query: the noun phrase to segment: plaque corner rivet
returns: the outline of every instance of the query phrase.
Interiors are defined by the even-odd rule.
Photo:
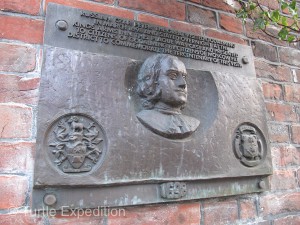
[[[56,23],[57,28],[62,31],[68,30],[67,29],[68,25],[66,21],[62,20],[58,20]]]
[[[45,204],[50,206],[56,203],[57,200],[55,195],[53,194],[46,194],[44,197],[44,202]]]
[[[265,181],[261,180],[260,180],[258,184],[259,188],[264,189],[266,188],[266,184]]]
[[[243,59],[242,60],[243,64],[248,64],[249,62],[248,58],[245,56],[241,58]]]

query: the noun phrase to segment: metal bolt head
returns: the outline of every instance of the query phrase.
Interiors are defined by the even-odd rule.
[[[68,30],[67,29],[68,25],[66,21],[62,20],[58,20],[56,23],[57,28],[62,31]]]
[[[243,64],[248,64],[249,62],[248,58],[245,56],[241,58],[243,59],[242,60]]]
[[[57,200],[55,195],[53,194],[46,194],[44,197],[44,202],[45,204],[50,206],[56,203]]]
[[[259,188],[264,189],[266,188],[266,185],[265,181],[261,180],[261,182],[260,180],[258,184]]]

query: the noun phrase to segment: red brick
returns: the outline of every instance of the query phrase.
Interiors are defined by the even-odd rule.
[[[196,25],[189,23],[177,21],[170,21],[170,26],[171,28],[185,32],[191,33],[197,35],[201,35],[202,31],[201,27],[198,25]]]
[[[131,1],[125,0],[119,0],[119,5],[122,7],[130,8],[143,11],[151,12],[151,13],[163,16],[180,20],[185,20],[185,4],[179,2],[175,0],[150,0],[152,1],[144,0],[129,0]]]
[[[300,144],[300,125],[293,125],[291,126],[292,136],[292,142],[298,144]]]
[[[253,199],[241,199],[240,202],[240,218],[243,219],[252,219],[256,217],[256,211],[255,200]]]
[[[280,61],[287,64],[300,67],[300,51],[295,49],[289,48],[279,48],[279,53]]]
[[[26,18],[1,15],[0,16],[0,38],[10,39],[17,40],[29,43],[40,44],[43,42],[44,21],[40,20],[35,20]]]
[[[266,103],[266,107],[269,114],[269,118],[272,120],[283,122],[296,122],[297,120],[297,116],[293,107],[294,106],[281,104],[273,103]]]
[[[39,13],[41,2],[41,0],[25,0],[27,1],[19,0],[1,0],[0,3],[0,9],[4,11],[16,12],[28,14],[33,15],[38,15]]]
[[[278,1],[274,0],[276,1],[272,0],[258,0],[258,1],[261,5],[266,6],[269,8],[273,9],[277,9],[279,8],[279,4]]]
[[[14,143],[4,142],[0,142],[0,153],[1,157],[0,164],[0,172],[29,172],[33,170],[33,165],[34,143],[28,142],[20,142]]]
[[[230,200],[232,201],[216,202],[209,202],[209,201],[204,203],[204,224],[230,224],[234,222],[238,219],[238,214],[237,203],[238,202]]]
[[[106,225],[106,224],[103,219],[103,216],[99,215],[100,216],[94,215],[92,209],[86,209],[84,212],[80,210],[81,211],[75,211],[75,215],[66,215],[67,213],[65,212],[63,213],[67,216],[60,216],[58,211],[57,213],[55,214],[59,216],[53,216],[55,217],[50,216],[49,219],[49,223],[52,225],[72,225],[76,224],[77,225],[87,225],[85,224],[92,225]],[[86,214],[82,216],[83,213],[85,213]],[[54,213],[50,215],[52,215],[55,213],[53,212]]]
[[[220,27],[224,29],[225,30],[236,33],[242,34],[243,32],[243,28],[241,20],[233,16],[231,16],[224,14],[219,14],[220,16]]]
[[[300,85],[296,84],[292,85],[286,85],[284,86],[285,94],[284,98],[285,100],[286,101],[299,103],[300,101]]]
[[[270,61],[277,62],[278,60],[276,47],[272,46],[268,44],[266,44],[259,42],[252,42],[252,46],[254,55],[257,57],[263,58],[268,60]]]
[[[278,142],[282,143],[289,142],[289,132],[288,127],[287,125],[277,124],[269,124],[268,126],[269,130],[269,134],[270,142]]]
[[[19,80],[18,84],[19,90],[24,91],[32,90],[40,88],[39,87],[40,78],[38,77],[34,77],[36,78],[23,78],[20,80]]]
[[[25,204],[26,194],[26,193],[28,189],[28,181],[26,177],[20,176],[10,175],[6,175],[8,176],[0,176],[0,192],[1,194],[0,209],[4,209],[15,208],[20,207]]]
[[[263,83],[263,89],[264,97],[267,99],[281,100],[282,98],[282,89],[281,85],[272,83]]]
[[[144,22],[157,25],[160,26],[168,27],[168,21],[169,20],[158,17],[147,14],[139,14],[138,16],[138,20],[142,22]]]
[[[300,223],[300,216],[298,215],[294,215],[296,216],[290,216],[282,218],[276,219],[274,221],[273,225],[299,225]]]
[[[36,61],[36,51],[35,49],[30,47],[17,45],[2,43],[0,43],[0,70],[2,71],[17,72],[29,72],[34,70],[35,69]]]
[[[205,35],[209,37],[223,40],[236,43],[240,44],[247,45],[247,43],[244,39],[234,36],[220,32],[215,30],[210,29],[206,29],[208,30],[205,30]]]
[[[272,147],[272,159],[273,165],[275,168],[279,168],[292,166],[299,166],[300,164],[300,148],[299,150],[293,146],[291,145],[287,145],[289,146],[284,146]]]
[[[41,217],[38,217],[31,213],[33,212],[29,211],[26,211],[24,212],[18,213],[4,214],[0,214],[0,224],[3,225],[42,225],[44,224]]]
[[[215,0],[214,1],[210,0],[200,0],[200,4],[205,6],[224,11],[235,13],[235,10],[239,9],[240,7],[239,3],[238,3],[234,1]]]
[[[0,74],[0,81],[1,79],[0,88],[0,103],[11,102],[30,104],[37,104],[38,98],[38,92],[39,82],[40,78],[23,78],[18,76],[10,75],[4,75]]]
[[[105,5],[101,5],[96,3],[83,1],[81,0],[45,0],[45,5],[44,12],[46,8],[48,3],[51,2],[52,2],[65,5],[65,6],[69,6],[85,10],[92,11],[115,16],[130,19],[134,19],[134,13],[131,11],[124,9],[118,8],[111,6]]]
[[[188,20],[189,22],[206,26],[215,28],[217,25],[216,20],[216,16],[214,12],[209,10],[207,10],[197,7],[189,5],[187,6]]]
[[[199,203],[187,203],[185,204],[177,204],[154,206],[149,206],[134,208],[126,208],[126,215],[118,217],[109,215],[108,220],[108,225],[130,225],[137,224],[150,225],[167,224],[178,225],[183,224],[196,225],[200,225],[200,207]]]
[[[32,116],[32,111],[29,107],[18,104],[11,104],[4,103],[0,104],[0,138],[28,138],[31,136]]]
[[[263,77],[271,79],[277,81],[291,81],[291,73],[289,68],[284,66],[278,66],[272,65],[260,60],[255,60],[255,64],[256,72],[258,77]]]
[[[251,22],[246,22],[246,36],[250,38],[261,40],[263,40],[274,44],[277,45],[287,46],[288,45],[286,42],[278,40],[277,38],[274,38],[264,33],[263,31],[259,30],[253,30],[253,23]],[[276,29],[272,27],[268,27],[270,28],[267,28],[267,32],[276,37],[279,31],[279,30]]]
[[[280,170],[282,171],[275,170],[277,171],[273,171],[273,175],[270,178],[271,190],[283,190],[294,189],[297,187],[297,183],[295,175],[295,171],[289,170]]]
[[[300,203],[299,205],[300,199],[300,192],[296,193],[292,193],[276,194],[271,194],[261,197],[260,202],[261,209],[262,213],[264,216],[271,215],[275,215],[283,213],[287,213],[300,211]]]

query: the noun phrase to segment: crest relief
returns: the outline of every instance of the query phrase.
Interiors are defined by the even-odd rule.
[[[106,150],[106,137],[103,128],[93,119],[87,115],[79,114],[68,114],[57,119],[51,126],[48,133],[47,140],[48,155],[49,155],[51,161],[56,168],[64,173],[71,174],[90,172],[94,167],[98,166],[105,154]]]
[[[254,126],[250,124],[244,124],[240,126],[236,130],[235,134],[234,145],[234,151],[236,156],[244,166],[253,167],[258,165],[261,164],[265,157],[266,153],[266,146],[264,137],[262,133],[259,129]]]

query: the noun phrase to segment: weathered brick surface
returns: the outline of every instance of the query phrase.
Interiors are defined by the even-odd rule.
[[[41,0],[28,0],[24,1],[16,0],[1,0],[0,3],[0,10],[6,11],[23,13],[33,15],[37,15],[39,12],[40,8]]]
[[[135,9],[150,12],[159,15],[180,20],[184,20],[185,18],[185,5],[182,3],[175,0],[150,0],[152,1],[144,0],[130,0],[132,1],[124,0],[119,0],[119,5],[123,7]]]
[[[33,214],[32,214],[30,210],[26,210],[28,211],[23,211],[18,213],[0,214],[0,224],[3,225],[44,225],[43,218],[41,217],[36,216]]]
[[[297,116],[294,107],[291,105],[282,104],[276,103],[266,103],[266,107],[268,112],[269,118],[269,119],[282,122],[296,122],[297,120]]]
[[[35,20],[26,18],[9,16],[4,15],[0,15],[0,38],[17,40],[29,43],[38,43],[38,44],[42,43],[43,39],[44,23],[44,21],[40,20]]]
[[[23,78],[18,76],[12,75],[4,75],[0,74],[0,81],[1,79],[0,88],[0,103],[11,102],[30,104],[37,104],[38,96],[38,92],[39,82],[40,78]]]
[[[298,215],[294,215],[296,216],[290,216],[282,218],[276,219],[275,219],[273,224],[276,225],[299,225],[300,223],[300,216]]]
[[[117,8],[112,6],[106,5],[96,4],[96,3],[79,0],[45,0],[45,5],[44,10],[45,12],[48,3],[51,2],[52,2],[65,5],[67,6],[71,6],[73,7],[91,11],[97,12],[110,15],[121,17],[123,18],[134,19],[134,14],[133,12],[126,9]]]
[[[208,29],[204,31],[205,35],[209,37],[223,40],[236,43],[240,44],[247,45],[247,42],[243,39],[232,35],[226,34],[223,33],[215,30],[209,29]]]
[[[268,126],[270,142],[275,142],[284,143],[289,142],[289,130],[287,125],[277,124],[275,124],[271,123],[273,124],[268,124]]]
[[[36,61],[36,50],[33,48],[26,46],[17,45],[13,44],[0,43],[0,71],[17,72],[27,72],[32,71],[35,69]]]
[[[299,205],[300,199],[300,192],[296,192],[298,193],[293,193],[275,194],[271,194],[261,197],[260,201],[261,211],[261,212],[263,216],[280,214],[283,213],[296,212],[300,210],[300,203]]]
[[[299,45],[291,45],[268,36],[260,31],[253,31],[250,22],[246,26],[246,38],[243,34],[243,29],[240,21],[235,18],[234,8],[239,8],[237,1],[227,0],[191,0],[187,1],[167,0],[62,0],[0,0],[0,10],[7,11],[0,16],[0,38],[7,39],[0,44],[0,133],[2,138],[26,138],[31,137],[32,122],[32,108],[22,104],[37,104],[37,98],[39,83],[38,72],[40,68],[42,56],[36,61],[36,55],[41,56],[40,46],[30,44],[42,44],[43,24],[45,9],[49,1],[73,7],[131,19],[135,18],[140,21],[171,28],[198,35],[202,33],[206,36],[241,44],[247,45],[250,38],[253,43],[254,49],[256,73],[262,84],[268,112],[268,124],[274,175],[270,178],[271,188],[271,193],[266,192],[261,194],[243,196],[237,201],[232,199],[223,201],[221,197],[214,200],[203,200],[203,210],[200,214],[200,203],[186,203],[126,208],[126,216],[110,216],[105,219],[96,216],[68,217],[59,216],[46,218],[38,218],[23,209],[17,209],[12,212],[0,211],[0,224],[55,224],[60,225],[65,224],[123,224],[154,224],[199,224],[202,220],[204,225],[213,224],[257,224],[262,225],[299,224],[299,192],[300,184],[300,136],[300,105],[300,69]],[[10,173],[15,175],[0,176],[1,208],[24,206],[26,200],[31,198],[31,188],[28,182],[28,178],[16,174],[27,174],[32,177],[34,144],[27,141],[18,141],[14,139],[0,142],[0,173]],[[267,0],[259,0],[262,4],[273,8],[277,6],[277,1]],[[270,33],[277,36],[278,30],[270,28]],[[3,177],[10,177],[10,180],[2,181]],[[259,205],[259,213],[255,207]],[[229,32],[236,33],[229,36]]]
[[[246,26],[246,36],[253,39],[263,40],[274,44],[277,45],[285,46],[289,45],[285,42],[283,41],[281,41],[266,34],[263,31],[259,30],[253,30],[253,23],[251,22],[247,22],[245,28]],[[276,37],[279,31],[279,30],[276,29],[272,27],[273,28],[268,28],[267,31],[269,34]]]
[[[168,27],[169,23],[168,25],[168,21],[169,20],[158,17],[147,14],[139,14],[138,16],[138,20],[142,22],[144,22],[157,25],[160,26]]]
[[[201,8],[193,6],[188,6],[187,9],[187,17],[189,22],[206,26],[215,28],[217,24],[216,21],[216,14],[212,11],[205,10]]]
[[[282,86],[278,84],[270,83],[263,83],[263,91],[264,97],[267,99],[280,100],[284,97],[283,96]]]
[[[238,219],[238,214],[237,203],[234,199],[229,201],[217,202],[212,202],[208,201],[204,203],[203,209],[204,211],[204,224],[228,224],[232,223]]]
[[[256,204],[254,199],[240,199],[240,218],[243,219],[251,219],[255,218],[257,213],[256,210]]]
[[[230,16],[226,14],[219,14],[220,27],[224,29],[225,30],[236,33],[242,34],[243,32],[243,28],[241,20],[238,19],[234,16]]]
[[[196,35],[201,35],[202,31],[202,28],[198,25],[193,24],[179,21],[170,21],[170,27],[177,30],[185,32],[192,33]]]
[[[295,49],[289,48],[279,48],[279,53],[280,61],[287,64],[300,67],[300,51]]]
[[[290,68],[283,66],[278,66],[269,64],[261,60],[256,60],[254,61],[255,65],[256,73],[258,77],[262,77],[271,79],[277,81],[287,81],[287,82],[291,81],[291,73]]]
[[[2,175],[1,177],[0,175],[0,192],[1,194],[0,209],[4,209],[15,208],[20,207],[25,204],[26,194],[28,190],[28,181],[27,177],[22,176],[10,175],[5,175],[7,176]]]
[[[208,0],[200,0],[200,4],[205,6],[220,10],[234,13],[235,11],[235,9],[239,9],[240,7],[240,6],[237,2],[233,1],[215,0],[214,1]]]
[[[117,217],[109,216],[108,221],[108,225],[128,225],[139,224],[148,225],[167,224],[178,225],[183,224],[196,225],[200,225],[200,203],[187,203],[185,204],[175,204],[155,206],[148,206],[136,208],[128,208],[126,211],[126,215]]]
[[[279,8],[279,4],[278,1],[270,0],[260,0],[258,1],[261,5],[266,6],[272,9],[277,9]]]
[[[257,57],[266,59],[270,61],[277,62],[278,60],[276,47],[266,44],[265,44],[261,42],[252,42],[253,54]]]
[[[1,157],[0,164],[0,172],[11,173],[17,172],[22,173],[28,173],[33,171],[33,158],[35,143],[27,142],[18,142],[14,143],[6,142],[0,142],[0,153]]]
[[[1,103],[0,106],[0,138],[28,138],[31,136],[32,116],[32,109],[26,106],[17,104],[13,104]]]
[[[75,215],[71,215],[70,213],[64,212],[65,215],[59,215],[59,212],[56,212],[56,216],[49,216],[49,223],[52,225],[75,225],[73,224],[80,225],[87,225],[85,224],[92,225],[106,225],[106,223],[104,221],[104,216],[101,216],[101,214],[98,216],[96,211],[94,215],[93,216],[93,211],[90,209],[88,209],[84,211],[75,211]]]
[[[297,187],[296,172],[292,170],[279,170],[281,171],[275,170],[270,178],[271,190],[285,190],[294,189]]]
[[[285,85],[284,88],[285,95],[284,97],[285,101],[292,102],[294,102],[299,103],[300,101],[300,85],[298,84],[295,84],[291,85]]]
[[[298,144],[300,144],[300,125],[292,125],[291,128],[292,138],[292,142]]]
[[[274,168],[289,167],[291,167],[300,166],[300,149],[298,149],[292,145],[288,145],[286,146],[276,146],[272,147],[271,151],[272,153],[272,160]]]

